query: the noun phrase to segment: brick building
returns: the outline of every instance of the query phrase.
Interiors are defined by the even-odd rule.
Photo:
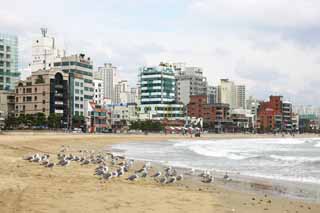
[[[261,102],[258,111],[258,127],[263,131],[288,131],[292,130],[292,107],[291,103],[284,101],[282,96],[270,96],[269,101],[263,102]]]
[[[206,126],[216,129],[225,129],[232,123],[229,119],[229,105],[227,104],[216,103],[214,104],[208,104],[207,101],[207,96],[204,96],[200,95],[198,96],[192,96],[191,95],[189,104],[187,106],[187,113],[189,117],[203,118],[204,124]]]

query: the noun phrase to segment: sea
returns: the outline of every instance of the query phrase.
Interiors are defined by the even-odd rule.
[[[314,199],[320,200],[320,138],[271,138],[269,139],[230,139],[222,140],[180,140],[149,142],[132,142],[113,145],[112,149],[120,150],[128,157],[134,159],[160,163],[166,165],[189,169],[206,170],[239,175],[245,177],[269,180],[288,182],[295,184],[303,188],[306,188],[317,189],[312,195]]]

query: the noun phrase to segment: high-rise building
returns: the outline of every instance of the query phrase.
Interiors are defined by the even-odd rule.
[[[206,77],[203,76],[203,72],[201,68],[197,67],[187,67],[182,64],[173,64],[176,70],[176,95],[177,101],[182,103],[186,106],[188,104],[190,100],[190,96],[203,95],[207,95],[207,81]]]
[[[232,81],[228,79],[221,79],[220,84],[218,87],[218,102],[220,103],[224,103],[229,104],[231,109],[235,109],[240,108],[245,109],[246,105],[245,100],[246,102],[246,89],[244,85],[237,85]]]
[[[165,120],[176,121],[184,119],[183,106],[182,104],[176,104],[176,81],[173,67],[166,64],[160,64],[159,66],[151,67],[145,67],[141,68],[139,76],[140,90],[140,118],[144,117],[145,119],[158,120]]]
[[[207,88],[207,92],[208,104],[213,104],[217,103],[217,94],[218,90],[217,87],[213,86],[208,86]]]
[[[130,93],[128,82],[127,80],[121,80],[115,85],[114,92],[114,103],[117,104],[124,103],[128,103],[128,101]]]
[[[102,67],[98,67],[98,71],[95,73],[95,77],[100,79],[103,81],[104,85],[104,97],[107,99],[112,99],[114,102],[115,97],[114,92],[115,86],[118,81],[117,80],[117,67],[113,66],[111,63],[107,63]]]
[[[250,110],[250,111],[253,116],[253,127],[256,127],[256,125],[258,117],[258,111],[260,103],[261,102],[257,100],[251,96],[250,96],[248,100],[246,102],[246,109]]]
[[[50,69],[54,66],[54,62],[58,62],[61,58],[65,56],[65,51],[56,48],[55,38],[47,35],[47,31],[46,27],[41,29],[42,36],[38,38],[35,38],[32,43],[32,57],[31,70],[32,72],[40,70],[46,70]]]
[[[65,73],[69,74],[69,93],[70,115],[75,116],[87,116],[87,112],[86,108],[89,104],[89,101],[93,100],[94,91],[93,82],[93,69],[92,60],[88,57],[83,54],[68,56],[61,58],[61,62],[55,62],[54,66],[59,68]]]
[[[0,33],[0,90],[14,90],[16,84],[20,77],[20,73],[18,70],[18,38],[15,36],[3,34]]]
[[[60,114],[65,122],[67,122],[68,114],[68,74],[61,71],[61,70],[53,68],[49,70],[39,70],[35,72],[25,80],[23,81],[19,81],[15,92],[15,115],[18,116],[22,115],[31,114],[44,113],[47,118],[51,113]]]
[[[236,85],[236,108],[245,109],[246,107],[246,87],[243,85]]]
[[[93,81],[94,89],[94,97],[93,99],[95,104],[100,105],[104,104],[103,103],[104,97],[104,86],[103,81],[98,79],[94,79]]]

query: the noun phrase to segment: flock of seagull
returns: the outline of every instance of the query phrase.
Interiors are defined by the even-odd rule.
[[[149,177],[162,184],[173,184],[184,179],[183,174],[178,174],[175,168],[169,167],[164,168],[164,171],[158,171],[151,173],[150,169],[152,168],[150,162],[145,163],[141,168],[137,170],[133,170],[133,168],[135,161],[131,159],[127,159],[123,156],[117,156],[109,152],[102,153],[100,152],[95,155],[95,151],[81,150],[78,151],[78,154],[73,154],[71,153],[67,154],[68,148],[62,145],[62,149],[58,152],[56,164],[52,158],[49,154],[41,154],[37,153],[30,156],[24,157],[23,159],[30,162],[37,163],[47,168],[54,168],[55,166],[66,167],[71,164],[71,162],[79,163],[82,166],[91,164],[92,165],[97,165],[94,171],[94,175],[99,177],[102,180],[107,181],[124,176],[126,173],[128,174],[126,179],[130,181],[136,181],[143,178]],[[210,173],[212,172],[204,171],[198,176],[201,177],[201,182],[210,184],[214,182],[214,176]],[[231,180],[226,173],[223,178],[226,180]],[[192,174],[194,174],[194,170],[192,170]],[[129,174],[130,171],[133,174]]]

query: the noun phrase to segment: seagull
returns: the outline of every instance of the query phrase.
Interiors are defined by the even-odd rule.
[[[183,179],[183,175],[181,174],[179,175],[178,175],[176,179],[178,180],[176,181],[182,181]]]
[[[103,179],[108,180],[112,179],[113,175],[111,173],[107,172],[108,173],[103,174]]]
[[[52,163],[48,163],[45,167],[49,168],[53,168],[55,165],[55,163],[51,162]]]
[[[90,159],[88,159],[84,160],[81,164],[82,165],[88,165],[90,163]]]
[[[162,184],[166,184],[167,182],[167,178],[166,177],[162,177],[159,182]]]
[[[156,178],[161,176],[161,172],[159,171],[157,172],[153,175],[150,177]]]
[[[208,176],[210,177],[204,179],[204,180],[201,181],[204,183],[210,183],[214,182],[214,177],[212,176]]]
[[[117,171],[113,171],[112,174],[113,177],[118,177],[118,172]]]
[[[148,174],[147,171],[145,171],[141,173],[141,177],[143,178],[147,177]]]
[[[171,183],[175,183],[177,180],[178,179],[174,176],[170,177],[170,178],[167,182],[167,184]]]
[[[134,181],[138,179],[140,177],[136,174],[134,174],[130,176],[127,178],[127,180]]]
[[[229,173],[225,173],[224,177],[222,178],[227,181],[231,181],[231,179],[228,174]]]
[[[144,167],[138,170],[134,172],[137,173],[147,172],[146,166],[142,166]]]
[[[71,163],[70,162],[69,160],[65,160],[59,165],[63,166],[67,166]]]

